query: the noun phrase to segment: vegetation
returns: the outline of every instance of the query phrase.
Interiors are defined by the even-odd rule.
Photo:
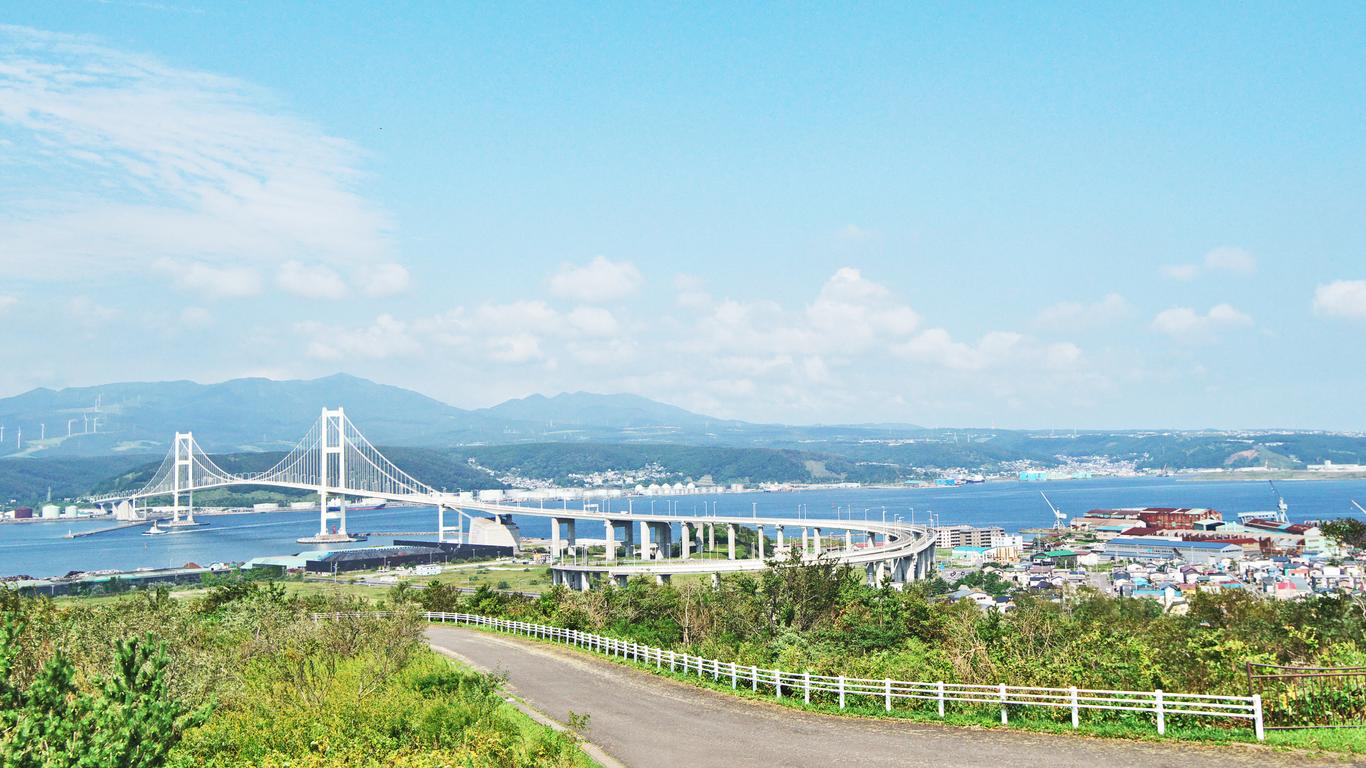
[[[716,483],[745,482],[800,482],[823,481],[889,482],[897,480],[897,470],[887,466],[853,461],[831,454],[792,450],[663,444],[591,444],[541,443],[463,449],[463,453],[483,465],[501,472],[514,472],[523,476],[550,479],[562,484],[574,484],[569,476],[612,469],[637,470],[652,464],[659,464],[669,473],[668,482],[709,478]]]
[[[1326,522],[1320,527],[1323,534],[1340,545],[1351,548],[1366,548],[1366,522],[1355,518],[1343,518]]]
[[[161,589],[107,601],[55,602],[0,594],[0,766],[23,766],[214,766],[568,766],[589,764],[572,737],[535,724],[504,701],[497,678],[462,669],[424,648],[420,623],[412,612],[382,619],[357,616],[314,621],[311,613],[365,609],[367,604],[340,598],[290,597],[276,584],[241,581],[215,586],[198,599],[177,601]]]
[[[1060,603],[1028,595],[1016,596],[1017,608],[1009,613],[985,612],[968,602],[948,602],[935,595],[949,586],[931,581],[900,589],[868,587],[845,567],[827,563],[805,567],[793,561],[761,573],[724,576],[716,589],[705,583],[658,585],[641,578],[624,586],[579,593],[558,587],[533,600],[483,589],[465,596],[443,587],[410,592],[406,597],[429,610],[464,611],[549,623],[761,667],[868,678],[1136,690],[1163,690],[1247,696],[1246,662],[1324,665],[1366,665],[1366,599],[1331,595],[1307,601],[1276,601],[1241,592],[1193,595],[1188,615],[1164,614],[1157,602],[1110,597],[1087,590]],[[1366,715],[1366,701],[1354,694],[1339,714]],[[1122,718],[1121,714],[1096,712],[1091,719]]]

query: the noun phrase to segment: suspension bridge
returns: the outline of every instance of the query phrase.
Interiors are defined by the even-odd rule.
[[[236,474],[224,470],[199,446],[191,432],[176,433],[170,450],[152,477],[138,489],[94,497],[96,504],[113,505],[171,497],[173,521],[180,522],[182,510],[193,523],[193,492],[232,487],[283,488],[318,493],[319,534],[301,542],[324,543],[353,541],[346,520],[348,499],[371,499],[436,507],[438,543],[469,541],[473,529],[502,531],[514,547],[518,546],[514,515],[550,518],[552,581],[584,590],[605,579],[620,583],[634,575],[651,575],[662,582],[677,574],[708,574],[762,569],[774,558],[788,559],[795,550],[804,561],[830,559],[864,569],[869,582],[899,585],[930,574],[936,541],[932,529],[894,521],[717,515],[673,515],[600,510],[596,504],[559,508],[494,502],[437,489],[413,477],[389,460],[363,435],[339,408],[325,408],[298,443],[272,467],[260,472]],[[604,532],[602,556],[592,560],[577,538],[578,523],[601,523]],[[737,530],[751,528],[756,535],[747,557],[737,557]],[[773,529],[776,538],[771,550],[765,529]],[[725,539],[724,557],[717,545],[718,531]],[[447,513],[454,513],[453,525],[447,525]],[[674,528],[679,532],[678,547],[674,546]],[[492,520],[470,512],[492,514]]]

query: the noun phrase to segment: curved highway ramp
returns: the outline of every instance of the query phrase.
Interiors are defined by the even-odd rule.
[[[1051,768],[1225,768],[1307,765],[1305,757],[1261,749],[1148,743],[1023,732],[969,729],[898,721],[816,714],[744,699],[696,687],[563,648],[467,629],[430,627],[427,640],[435,648],[485,670],[507,673],[510,691],[553,720],[566,724],[571,712],[591,716],[585,738],[626,766],[658,768],[733,768],[751,766],[925,766],[929,768],[1044,766]]]

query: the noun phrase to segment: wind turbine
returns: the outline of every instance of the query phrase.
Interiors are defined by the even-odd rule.
[[[1053,528],[1059,530],[1063,529],[1067,516],[1060,510],[1053,505],[1044,492],[1040,491],[1040,494],[1048,505],[1055,518]]]

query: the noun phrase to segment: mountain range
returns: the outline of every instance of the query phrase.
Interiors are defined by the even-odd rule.
[[[476,410],[462,409],[406,389],[343,374],[310,380],[236,379],[210,385],[187,381],[118,383],[56,390],[41,388],[0,400],[0,425],[6,425],[0,456],[67,457],[163,452],[176,431],[192,431],[207,450],[225,452],[273,451],[290,448],[317,418],[321,407],[344,406],[350,419],[374,442],[387,445],[442,447],[460,445],[538,441],[682,441],[711,442],[766,428],[698,414],[632,394],[564,393],[552,396],[535,395]]]
[[[759,481],[781,479],[897,478],[933,476],[957,468],[1009,472],[1021,467],[1089,463],[1097,457],[1149,469],[1266,467],[1288,469],[1329,460],[1345,465],[1366,460],[1366,436],[1318,432],[1272,431],[1257,432],[1087,431],[1059,434],[1046,430],[931,429],[906,424],[795,426],[719,419],[632,394],[563,393],[551,396],[534,395],[479,409],[462,409],[413,391],[343,374],[310,380],[237,379],[208,385],[186,381],[121,383],[56,390],[38,389],[0,400],[0,458],[33,458],[77,463],[50,469],[53,476],[87,474],[109,468],[98,460],[119,458],[120,469],[161,459],[177,431],[193,431],[197,442],[216,455],[287,451],[314,424],[321,408],[340,406],[371,441],[383,447],[422,449],[462,463],[470,459],[493,472],[519,476],[561,478],[575,472],[638,467],[652,461],[673,464],[686,475],[718,474]],[[0,461],[0,482],[7,474],[48,485],[34,467],[22,468]],[[739,457],[734,449],[781,453],[757,457]],[[453,482],[464,482],[454,468],[440,469]],[[711,450],[703,453],[674,450],[681,447]],[[746,462],[759,460],[760,474]]]

